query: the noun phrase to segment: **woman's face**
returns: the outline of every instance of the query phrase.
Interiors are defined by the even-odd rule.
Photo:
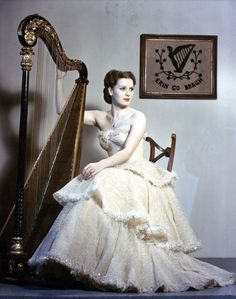
[[[129,78],[122,78],[118,80],[116,85],[112,88],[109,88],[109,93],[112,99],[112,104],[116,105],[122,108],[124,108],[130,104],[133,98],[134,94],[134,89],[133,80]]]

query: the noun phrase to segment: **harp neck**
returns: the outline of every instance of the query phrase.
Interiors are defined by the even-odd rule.
[[[88,75],[86,66],[81,60],[73,59],[69,59],[65,53],[57,34],[55,30],[51,24],[44,18],[37,14],[33,14],[28,16],[22,20],[18,28],[18,38],[23,47],[27,48],[31,48],[36,45],[38,38],[42,39],[49,51],[54,61],[58,68],[62,71],[70,71],[77,70],[80,75],[80,80],[87,83],[87,77]]]

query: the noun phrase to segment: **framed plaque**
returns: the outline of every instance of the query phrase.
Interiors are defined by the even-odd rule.
[[[196,35],[164,35],[142,34],[140,38],[140,98],[173,99],[217,99],[217,85],[216,81],[217,65],[217,36]]]

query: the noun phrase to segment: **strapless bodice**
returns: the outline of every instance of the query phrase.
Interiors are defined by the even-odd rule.
[[[98,136],[97,134],[99,141],[100,145],[108,154],[110,156],[121,150],[125,143],[127,138],[130,131],[130,126],[125,126],[123,127],[113,128],[105,130],[99,131]],[[143,138],[132,155],[130,159],[144,158],[143,157]]]

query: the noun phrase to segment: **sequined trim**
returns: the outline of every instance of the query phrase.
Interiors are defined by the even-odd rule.
[[[159,241],[160,242],[166,242],[168,239],[168,235],[165,229],[162,227],[155,225],[151,224],[151,221],[147,214],[134,211],[133,211],[126,213],[119,213],[115,212],[110,209],[103,209],[103,212],[111,218],[117,222],[118,222],[122,223],[126,225],[130,228],[133,227],[135,228],[135,232],[138,237],[143,240],[150,240],[155,239]]]
[[[51,261],[54,261],[70,269],[70,274],[75,277],[76,281],[81,281],[85,279],[88,285],[96,286],[99,290],[103,288],[106,290],[122,291],[123,292],[132,291],[142,293],[154,293],[159,291],[168,292],[183,292],[189,290],[189,288],[194,286],[194,288],[200,290],[200,289],[233,285],[236,283],[236,277],[235,273],[228,273],[228,277],[223,281],[220,282],[213,278],[206,278],[194,283],[190,281],[183,282],[177,286],[173,286],[172,288],[165,286],[165,284],[160,281],[155,282],[155,287],[151,287],[147,288],[143,287],[137,282],[133,280],[129,279],[126,282],[119,280],[113,276],[105,275],[100,274],[102,273],[91,272],[85,269],[84,266],[79,265],[76,261],[72,261],[65,257],[62,258],[55,255],[50,254],[50,255],[39,258],[36,263],[27,263],[31,266],[46,264]],[[37,275],[40,275],[40,269],[37,273]]]

